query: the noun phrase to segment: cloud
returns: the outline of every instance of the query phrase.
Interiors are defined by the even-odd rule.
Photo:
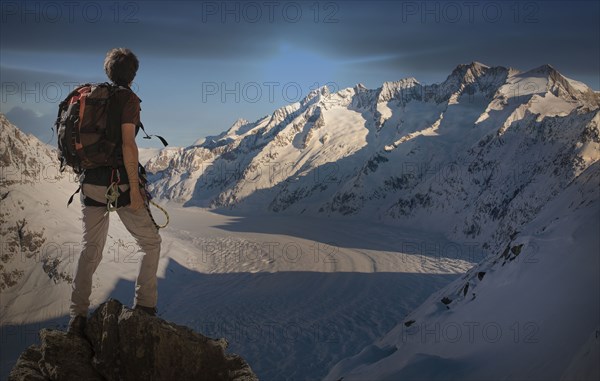
[[[1,101],[3,109],[18,106],[36,105],[36,110],[44,112],[57,108],[59,102],[63,100],[76,85],[85,82],[100,82],[106,79],[99,75],[95,76],[85,75],[66,74],[55,70],[34,70],[4,66],[0,66],[0,75],[2,79],[1,84],[2,94]]]
[[[591,74],[600,66],[597,54],[591,54],[580,46],[598,46],[597,20],[598,6],[597,2],[528,2],[523,5],[496,1],[452,2],[453,7],[444,2],[401,1],[305,2],[252,2],[253,7],[242,1],[226,2],[206,2],[172,1],[168,3],[142,1],[121,3],[105,2],[52,2],[61,10],[45,9],[41,2],[33,2],[27,14],[23,15],[25,5],[18,3],[4,12],[0,41],[4,51],[33,51],[40,57],[50,54],[94,55],[94,61],[111,47],[128,46],[141,56],[212,61],[233,61],[248,64],[259,64],[276,56],[283,42],[334,61],[362,60],[377,56],[400,55],[400,59],[374,63],[367,66],[370,70],[389,70],[390,65],[404,64],[412,72],[421,69],[445,71],[454,66],[474,59],[492,64],[532,67],[549,62],[567,70]],[[74,4],[70,19],[67,4]],[[298,11],[302,17],[293,20]],[[264,4],[278,4],[270,8]]]
[[[227,59],[236,57],[257,58],[269,53],[274,45],[267,42],[276,38],[271,25],[260,23],[231,23],[211,22],[214,16],[202,23],[203,6],[189,1],[178,1],[166,5],[159,2],[128,2],[132,7],[125,10],[123,3],[111,2],[87,2],[88,6],[94,3],[99,9],[100,17],[87,17],[82,7],[86,7],[86,2],[80,3],[79,12],[74,11],[71,18],[68,13],[77,2],[54,3],[57,10],[50,16],[50,11],[44,11],[43,6],[28,8],[18,2],[8,15],[3,15],[1,44],[4,50],[59,53],[96,54],[117,46],[126,46],[139,53],[164,57],[185,58]],[[62,17],[54,17],[59,13]]]

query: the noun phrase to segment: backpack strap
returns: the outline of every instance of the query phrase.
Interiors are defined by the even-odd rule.
[[[161,136],[157,135],[148,135],[141,121],[137,127],[141,128],[141,129],[144,133],[146,136],[142,137],[145,139],[151,139],[152,136],[154,136],[158,138],[162,143],[165,147],[169,145],[168,144],[166,140]]]
[[[146,135],[142,138],[146,139],[150,139],[153,136],[157,137],[165,147],[168,146],[168,142],[162,136],[156,135],[148,135],[141,121],[140,121],[138,125],[136,127],[136,135],[140,128],[144,133]],[[135,94],[132,89],[126,86],[113,84],[106,82],[105,84],[112,87],[113,91],[113,93],[111,93],[111,96],[118,91],[128,91],[132,92],[137,98],[137,94]],[[141,103],[141,99],[138,98]]]
[[[81,189],[81,184],[77,189],[70,197],[67,203],[67,207],[72,203],[75,195],[79,193]]]
[[[51,128],[54,136],[55,130],[58,136],[59,128],[62,120],[63,112],[65,112],[69,106],[72,97],[78,94],[80,89],[86,86],[90,86],[90,83],[84,83],[86,84],[81,84],[75,87],[59,104],[57,115],[54,125],[54,128]],[[62,173],[65,169],[66,165],[66,161],[62,155],[60,155],[60,172]],[[69,202],[69,205],[72,201],[73,195]]]

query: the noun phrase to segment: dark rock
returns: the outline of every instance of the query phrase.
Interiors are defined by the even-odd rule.
[[[503,267],[507,262],[508,261],[512,261],[515,257],[511,255],[511,251],[510,242],[506,247],[501,256],[501,258],[505,258],[502,264]]]
[[[15,381],[19,380],[26,381],[47,381],[48,379],[42,374],[38,364],[39,360],[41,360],[42,356],[39,346],[35,345],[30,345],[20,356],[10,374],[9,373],[8,381]]]
[[[55,330],[42,329],[40,333],[41,345],[28,348],[20,357],[11,373],[10,381],[33,380],[109,380],[212,380],[254,381],[258,379],[249,366],[240,356],[225,354],[227,343],[225,339],[215,340],[199,334],[184,326],[177,325],[139,311],[135,311],[124,306],[116,300],[109,300],[98,307],[88,320],[85,331],[85,338]]]
[[[447,305],[451,303],[452,301],[451,299],[447,297],[443,297],[441,301],[444,305]]]
[[[469,288],[469,283],[467,282],[464,287],[463,290],[463,296],[466,296]]]
[[[508,256],[510,248],[510,245],[507,245],[501,256],[501,257],[506,259]]]
[[[514,257],[517,257],[520,253],[523,246],[523,244],[518,245],[514,246],[511,248],[511,252],[514,254]]]
[[[509,257],[509,261],[512,261],[518,257],[521,252],[521,250],[523,246],[523,244],[521,244],[519,245],[513,246],[510,250],[510,252],[513,254]]]
[[[415,323],[415,320],[409,320],[404,323],[404,324],[406,327],[410,327],[411,325]]]
[[[478,272],[477,276],[479,281],[481,281],[484,277],[486,273],[486,272],[481,271],[479,272]]]
[[[9,381],[33,381],[42,380],[79,381],[83,380],[96,381],[101,381],[105,379],[90,365],[93,353],[92,347],[86,339],[57,330],[49,329],[43,329],[39,331],[40,346],[32,345],[21,354],[9,376]]]
[[[41,359],[37,362],[41,372],[50,380],[68,380],[79,381],[83,380],[96,381],[102,381],[103,377],[99,373],[95,371],[91,364],[93,353],[92,347],[86,339],[76,335],[66,333],[58,330],[42,329],[39,333],[41,344],[40,348],[41,354]]]

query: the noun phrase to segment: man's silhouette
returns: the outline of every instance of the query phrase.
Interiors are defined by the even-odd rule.
[[[82,250],[75,270],[71,296],[69,332],[82,335],[86,322],[92,285],[92,277],[101,259],[107,236],[109,224],[109,213],[107,209],[107,196],[110,192],[109,188],[111,184],[118,186],[120,195],[116,212],[125,226],[135,239],[143,253],[135,288],[134,308],[155,316],[157,300],[157,279],[156,275],[160,253],[161,237],[146,207],[145,193],[140,190],[138,162],[138,150],[135,139],[140,119],[140,100],[130,87],[138,70],[139,60],[129,49],[117,48],[109,51],[104,62],[105,72],[113,84],[121,88],[113,94],[109,104],[109,128],[118,128],[115,154],[122,156],[123,165],[116,168],[110,167],[103,167],[85,170],[81,178],[82,191],[81,195],[83,218],[83,231]]]

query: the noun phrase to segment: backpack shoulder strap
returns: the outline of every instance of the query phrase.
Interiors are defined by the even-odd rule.
[[[72,97],[78,93],[81,88],[92,85],[89,83],[84,83],[86,84],[81,84],[74,88],[63,100],[59,105],[59,108],[67,104]]]
[[[125,86],[112,84],[112,83],[105,82],[102,85],[110,86],[114,91],[111,95],[115,94],[119,91],[127,91],[131,93],[136,96],[141,103],[141,100],[137,94],[130,88]],[[139,129],[140,129],[145,133],[144,139],[149,139],[153,136],[157,137],[165,147],[168,146],[168,142],[162,136],[156,135],[148,135],[141,121],[136,127],[136,136]]]
[[[154,136],[158,138],[166,148],[168,146],[168,142],[161,136],[157,135],[148,135],[141,121],[137,127],[141,128],[141,129],[144,133],[146,136],[142,137],[145,139],[151,139],[152,136]]]

